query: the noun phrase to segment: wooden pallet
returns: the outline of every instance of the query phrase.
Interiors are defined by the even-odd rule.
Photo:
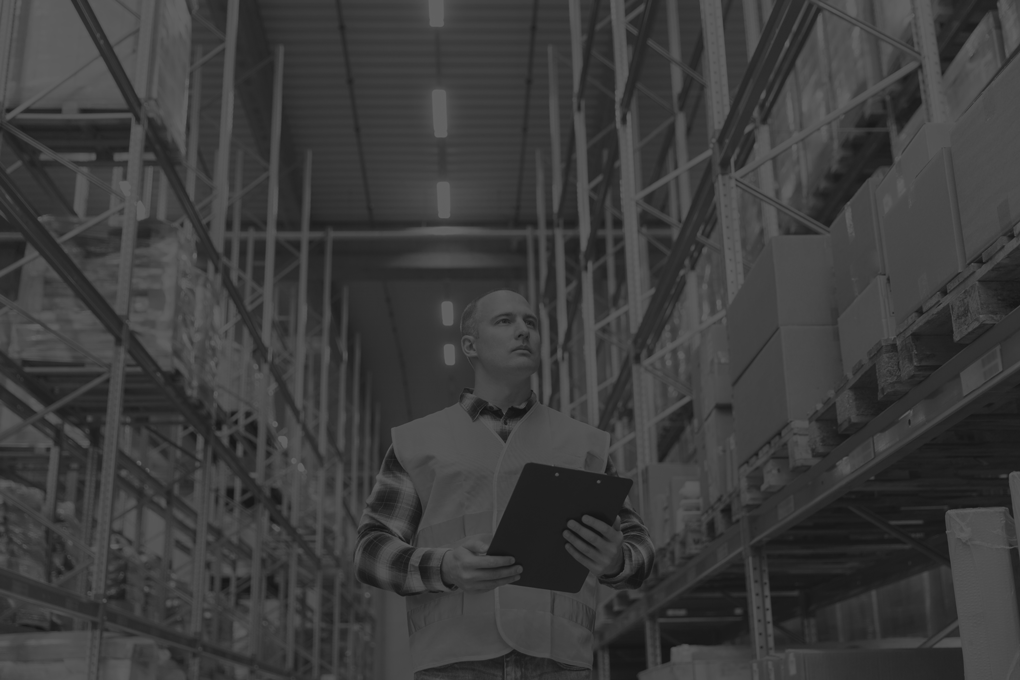
[[[833,401],[837,431],[843,435],[849,435],[859,430],[889,404],[907,392],[909,388],[899,378],[899,357],[895,339],[891,338],[877,342],[869,352],[866,359],[856,365],[850,377],[845,380],[836,391]]]
[[[761,504],[765,499],[781,489],[793,478],[819,461],[842,440],[829,420],[796,420],[786,425],[781,432],[747,461],[739,467],[738,478],[739,503],[742,509]]]
[[[900,324],[896,342],[898,355],[900,386],[911,387],[923,381],[959,351],[962,345],[970,343],[1020,305],[1020,223],[1010,235],[1001,237],[982,253],[980,258],[951,280],[944,291],[930,298],[919,313],[912,314]]]

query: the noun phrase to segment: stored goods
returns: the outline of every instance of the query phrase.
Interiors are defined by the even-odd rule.
[[[836,326],[783,326],[777,330],[765,347],[734,385],[734,421],[736,445],[735,464],[742,464],[792,420],[805,419],[839,382],[842,374]]]
[[[883,169],[871,176],[862,186],[833,223],[830,232],[832,242],[836,304],[838,313],[843,314],[852,303],[865,289],[874,278],[887,272],[879,219],[876,190],[887,172]]]
[[[1020,219],[1020,127],[1017,123],[1017,112],[1020,108],[1020,58],[1014,57],[990,84],[960,120],[952,134],[953,157],[956,174],[960,216],[966,260],[973,261],[1000,236],[1009,232]]]
[[[869,351],[882,340],[895,337],[896,329],[896,321],[887,276],[877,276],[865,290],[839,318],[838,324],[843,373],[849,377],[858,363],[867,359]]]
[[[155,219],[139,222],[132,277],[130,324],[133,331],[163,370],[180,374],[187,392],[194,397],[208,396],[211,380],[215,378],[218,338],[213,326],[212,286],[207,276],[195,263],[195,243],[185,230]],[[22,268],[18,303],[41,321],[74,341],[100,361],[108,363],[112,360],[113,341],[111,335],[66,283],[41,257]],[[120,225],[112,221],[96,226],[64,243],[65,250],[111,305],[115,302],[120,259]],[[36,323],[18,315],[13,322],[9,354],[13,359],[71,364],[89,363],[88,357]],[[47,218],[42,221],[52,235],[59,237],[79,225],[77,219]]]
[[[830,238],[826,236],[778,236],[768,243],[731,304],[727,316],[731,377],[735,383],[776,331],[781,326],[834,326],[837,319],[835,308]]]
[[[6,100],[6,107],[78,112],[127,110],[124,99],[79,17],[63,0],[27,0],[21,3]],[[191,52],[191,13],[186,0],[158,0],[156,7],[156,26],[149,91],[140,94],[150,113],[180,153],[184,152]],[[92,0],[90,4],[132,82],[136,81],[138,34],[138,17],[142,3],[138,0]]]
[[[894,308],[900,324],[935,293],[966,266],[951,154],[949,149],[940,149],[905,193],[882,218],[882,228]]]

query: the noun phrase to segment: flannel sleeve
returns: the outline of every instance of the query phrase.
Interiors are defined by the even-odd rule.
[[[628,498],[619,514],[624,541],[622,546],[624,559],[622,568],[617,574],[600,578],[601,583],[615,589],[638,589],[651,573],[655,557],[655,548],[648,531],[638,514],[634,510]],[[605,471],[607,475],[618,476],[613,460],[609,458]]]
[[[417,548],[412,545],[422,514],[421,504],[411,479],[398,460],[391,446],[384,458],[376,483],[367,501],[358,530],[358,541],[354,558],[357,577],[362,583],[408,596],[428,592],[446,592],[452,590],[443,583],[441,576],[441,564],[447,548]]]

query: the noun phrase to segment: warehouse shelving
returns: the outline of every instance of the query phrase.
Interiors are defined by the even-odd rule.
[[[595,0],[582,18],[580,1],[571,0],[570,98],[558,92],[559,57],[550,48],[552,247],[549,253],[543,162],[539,157],[537,251],[531,277],[546,334],[552,337],[541,382],[544,397],[571,414],[613,432],[617,466],[632,476],[663,458],[689,424],[692,387],[683,383],[682,356],[690,341],[725,316],[725,304],[706,306],[694,292],[706,283],[705,261],[724,271],[723,297],[732,301],[755,252],[748,238],[741,193],[757,201],[764,240],[786,230],[821,234],[866,177],[889,158],[889,140],[920,106],[930,122],[950,119],[940,75],[983,13],[995,9],[995,2],[954,3],[937,24],[932,3],[912,0],[911,44],[823,0],[742,1],[740,18],[732,18],[734,2],[702,0],[695,48],[680,38],[692,11],[674,0],[610,1],[606,14]],[[774,653],[777,622],[800,616],[805,630],[786,637],[811,643],[813,613],[817,608],[947,562],[943,515],[948,506],[1010,504],[1005,477],[1012,463],[1018,311],[1011,312],[982,335],[939,358],[932,374],[876,413],[859,431],[837,436],[813,453],[812,465],[761,500],[732,495],[703,515],[705,536],[697,551],[659,551],[665,563],[651,583],[599,628],[598,677],[609,678],[609,646],[633,642],[643,625],[647,666],[662,663],[662,627],[705,615],[733,637],[746,617],[758,659]],[[821,17],[848,23],[904,56],[849,99],[772,145],[769,122],[800,53]],[[810,200],[796,206],[779,199],[775,160],[822,130],[850,127],[836,136],[838,151]],[[945,326],[949,300],[999,267],[1012,267],[1015,237],[993,258],[969,270],[932,314]],[[562,228],[570,173],[576,178],[579,241],[567,241]],[[612,102],[599,106],[607,88],[592,76],[598,63],[615,83]],[[835,395],[812,417],[835,432]],[[561,99],[570,101],[572,136],[562,139]],[[606,228],[604,244],[594,236],[616,219],[623,223],[623,244]],[[611,124],[593,136],[586,132],[601,107]],[[599,32],[609,28],[612,59],[599,54]],[[649,72],[648,61],[662,58],[668,73]],[[673,238],[655,238],[650,225],[669,227]],[[664,23],[667,46],[651,36]],[[639,120],[653,131],[642,138],[636,129]],[[931,639],[929,645],[953,631],[952,625]],[[978,470],[961,473],[963,458]],[[620,248],[625,273],[616,274]],[[742,78],[733,84],[734,58]]]
[[[19,361],[0,355],[0,371],[9,384],[0,393],[4,406],[24,421],[0,433],[4,439],[33,427],[51,443],[4,447],[7,474],[46,488],[41,511],[5,487],[2,499],[44,529],[50,541],[63,538],[75,563],[72,570],[52,579],[0,568],[0,592],[23,608],[42,608],[88,634],[87,677],[98,678],[102,637],[108,630],[150,637],[184,654],[191,678],[209,670],[205,658],[239,671],[278,676],[370,676],[373,613],[350,568],[357,508],[364,499],[380,454],[379,410],[361,360],[360,337],[350,338],[347,291],[334,295],[331,233],[310,233],[311,153],[305,158],[298,230],[279,232],[280,195],[288,195],[289,169],[282,165],[284,56],[282,47],[257,68],[273,67],[271,101],[260,102],[270,122],[264,159],[233,132],[240,7],[238,0],[217,4],[208,19],[203,5],[189,17],[221,40],[210,51],[191,54],[192,96],[187,148],[179,151],[150,105],[146,63],[155,53],[157,2],[144,0],[137,5],[138,72],[130,78],[88,0],[73,3],[126,105],[113,113],[35,112],[29,106],[5,107],[4,140],[19,158],[0,178],[0,201],[8,221],[34,250],[3,270],[7,277],[40,256],[98,321],[112,348],[112,360],[75,365]],[[196,270],[205,270],[218,322],[207,329],[216,343],[237,348],[236,375],[196,393],[156,361],[129,318],[136,231],[148,211],[164,224],[175,209],[179,228],[199,243]],[[67,253],[73,237],[115,216],[123,220],[116,300],[112,304]],[[202,72],[221,77],[222,89],[214,171],[206,178],[199,155]],[[151,607],[138,600],[144,587],[118,605],[108,593],[112,545],[116,539],[139,557],[125,557],[130,578],[149,579]],[[42,225],[25,189],[38,185],[55,212],[80,215],[74,231],[57,239]],[[309,304],[309,250],[312,239],[327,241],[321,308]],[[242,231],[242,224],[262,221],[243,210],[242,201],[264,188],[267,206],[264,232]],[[14,36],[13,3],[4,4],[2,50],[7,74]],[[110,211],[86,215],[89,183],[112,195]],[[109,156],[114,151],[112,182],[104,182],[80,154]],[[67,200],[50,167],[73,171],[76,201]],[[13,300],[3,299],[11,313],[39,324],[39,318]],[[57,502],[76,503],[71,517],[56,521]],[[35,184],[20,183],[10,174],[24,166]],[[292,257],[286,267],[276,266],[277,245]],[[297,285],[283,285],[286,274],[297,270]],[[156,559],[156,566],[140,564],[141,555]],[[254,160],[257,180],[246,183]],[[279,600],[269,607],[270,586]],[[156,517],[163,527],[143,526]]]

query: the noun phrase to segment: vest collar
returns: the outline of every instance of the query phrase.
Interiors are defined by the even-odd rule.
[[[475,394],[473,388],[465,388],[460,395],[459,404],[474,422],[486,409],[493,411],[500,419],[515,411],[521,412],[513,415],[522,415],[530,411],[537,401],[537,396],[534,391],[530,391],[528,399],[520,404],[510,406],[506,412]]]

